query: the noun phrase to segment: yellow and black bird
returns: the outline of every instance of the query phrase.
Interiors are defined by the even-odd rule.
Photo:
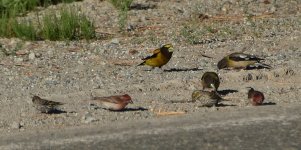
[[[230,68],[235,69],[258,69],[265,68],[269,69],[272,67],[266,64],[261,63],[260,61],[265,59],[255,57],[257,56],[242,53],[236,52],[224,57],[223,59],[219,61],[217,65],[218,67],[218,69]]]
[[[201,79],[201,83],[203,87],[203,90],[207,88],[212,89],[214,89],[216,92],[220,84],[220,81],[218,76],[217,73],[213,72],[205,72],[202,77]]]
[[[207,91],[199,90],[195,90],[194,92],[193,90],[192,97],[192,102],[197,102],[201,105],[199,106],[205,107],[203,106],[208,107],[217,106],[219,102],[224,101],[229,101],[224,99],[215,91]]]
[[[171,58],[173,53],[173,45],[171,44],[168,44],[164,45],[160,48],[153,51],[153,54],[154,55],[141,59],[145,61],[140,64],[137,66],[146,65],[150,66],[154,68],[154,67],[158,67],[160,68],[164,65],[168,63],[168,62]]]

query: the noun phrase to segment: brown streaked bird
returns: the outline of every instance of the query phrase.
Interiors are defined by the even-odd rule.
[[[261,60],[265,60],[264,59],[256,57],[257,56],[242,53],[236,52],[224,57],[223,59],[219,61],[217,65],[218,67],[218,69],[230,68],[235,69],[258,69],[265,68],[269,69],[272,67],[268,65],[260,62]]]
[[[42,113],[49,113],[53,111],[58,110],[57,107],[64,104],[64,103],[52,101],[40,98],[39,96],[34,96],[32,99],[33,104],[36,109]]]
[[[250,87],[247,87],[251,89],[248,91],[248,98],[252,105],[255,106],[262,105],[265,98],[263,93],[259,91],[257,91]]]
[[[122,110],[130,103],[133,103],[133,101],[132,101],[130,96],[127,94],[123,94],[125,95],[119,95],[104,97],[94,97],[93,96],[92,101],[96,101],[101,103],[106,109],[111,110],[117,111]]]
[[[203,87],[203,91],[205,88],[214,89],[216,92],[220,84],[220,81],[218,76],[217,73],[213,72],[205,72],[202,77],[201,79],[201,83]]]
[[[208,107],[217,106],[219,102],[224,101],[229,101],[224,99],[215,91],[207,91],[199,90],[195,90],[194,92],[193,90],[192,97],[192,102],[196,102],[196,101],[200,103],[201,107],[202,106]]]
[[[153,54],[154,55],[141,59],[145,61],[140,64],[137,66],[146,65],[150,66],[154,68],[154,67],[158,67],[160,68],[164,65],[168,63],[172,56],[173,52],[173,45],[171,44],[168,44],[164,45],[160,48],[153,51]]]

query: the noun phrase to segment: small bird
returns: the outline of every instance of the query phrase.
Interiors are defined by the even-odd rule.
[[[220,81],[218,75],[214,72],[205,72],[202,77],[201,79],[201,83],[203,87],[203,91],[206,88],[210,88],[212,89],[213,88],[216,92],[220,84]]]
[[[257,91],[250,87],[247,87],[251,89],[248,91],[248,98],[253,106],[262,105],[265,98],[263,93],[259,91]]]
[[[93,97],[92,100],[95,101],[99,102],[109,110],[118,111],[123,110],[129,103],[133,103],[133,101],[132,101],[130,96],[127,94],[123,94],[125,95],[119,95],[104,97]]]
[[[58,110],[57,107],[64,104],[64,103],[52,101],[40,98],[39,96],[34,96],[32,99],[32,101],[34,105],[35,108],[42,113],[50,113],[50,112]]]
[[[224,57],[223,59],[219,61],[217,65],[218,67],[218,69],[228,68],[239,69],[258,69],[265,68],[269,69],[272,67],[266,64],[260,63],[261,60],[265,60],[260,58],[259,58],[253,55],[246,54],[237,52]]]
[[[154,67],[158,67],[160,68],[164,65],[168,63],[172,56],[173,52],[173,45],[171,44],[168,44],[164,45],[160,48],[153,51],[153,54],[154,55],[141,59],[145,61],[140,64],[137,66],[146,65],[150,66],[154,68]]]
[[[196,101],[200,102],[201,106],[211,107],[213,106],[217,106],[220,101],[228,101],[222,98],[221,97],[216,91],[207,91],[199,90],[195,90],[194,92],[193,90],[192,97],[192,102],[196,102]]]

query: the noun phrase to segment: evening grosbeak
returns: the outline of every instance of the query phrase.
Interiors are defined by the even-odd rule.
[[[160,68],[164,65],[168,63],[168,62],[171,58],[173,53],[173,48],[172,44],[168,44],[164,45],[160,48],[153,51],[153,54],[154,55],[141,59],[145,61],[140,64],[137,66],[146,65],[150,66],[154,68],[154,67],[158,67]]]
[[[252,55],[241,53],[236,52],[224,57],[223,59],[219,61],[217,65],[218,67],[218,69],[228,68],[237,69],[257,69],[266,68],[270,69],[272,67],[266,64],[260,63],[261,60],[265,60],[260,58],[259,58],[253,55]]]
[[[205,72],[202,77],[201,79],[201,83],[203,87],[203,91],[205,88],[214,89],[216,92],[220,84],[220,81],[218,75],[214,72]]]

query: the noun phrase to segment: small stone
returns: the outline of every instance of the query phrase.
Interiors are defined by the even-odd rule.
[[[28,57],[30,60],[36,59],[35,58],[35,53],[31,52]]]
[[[90,104],[88,107],[89,110],[95,110],[99,108],[98,106],[94,104]]]
[[[82,118],[82,122],[87,124],[90,123],[97,121],[99,120],[95,118],[94,118],[91,113],[86,113]]]
[[[28,54],[28,51],[26,50],[18,50],[20,51],[16,51],[16,55],[24,55]]]
[[[20,129],[21,127],[20,123],[16,122],[14,122],[11,124],[11,128],[14,129]]]
[[[49,49],[47,52],[49,58],[53,58],[54,56],[54,54],[53,50]]]
[[[35,53],[35,57],[38,58],[39,58],[43,55],[40,53]]]
[[[111,40],[111,43],[114,44],[119,44],[119,40],[116,38],[115,38]]]
[[[18,63],[20,62],[23,62],[23,58],[20,58],[18,57],[13,60]]]

